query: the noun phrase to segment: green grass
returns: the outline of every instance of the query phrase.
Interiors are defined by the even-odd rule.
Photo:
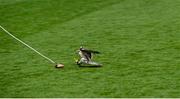
[[[15,35],[49,57],[57,61],[65,64],[64,69],[57,69],[51,66],[48,62],[8,36],[1,29],[0,32],[0,97],[168,97],[179,97],[180,93],[180,65],[180,32],[179,28],[180,24],[180,0],[12,0],[0,0],[0,24]],[[105,65],[101,68],[80,68],[74,64],[75,51],[76,51],[82,43],[88,48],[98,50],[103,54],[97,56],[95,60]]]

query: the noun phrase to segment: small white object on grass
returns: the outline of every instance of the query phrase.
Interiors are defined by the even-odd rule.
[[[62,64],[56,64],[55,67],[58,68],[63,68],[65,66]]]

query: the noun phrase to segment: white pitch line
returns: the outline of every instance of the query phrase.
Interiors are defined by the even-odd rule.
[[[24,42],[13,35],[0,25],[0,29],[1,27],[4,32],[5,30],[5,34],[6,33],[12,37],[16,40],[23,44],[24,45],[32,50],[38,54],[52,63],[55,64],[56,62],[46,56],[39,52],[35,49]]]

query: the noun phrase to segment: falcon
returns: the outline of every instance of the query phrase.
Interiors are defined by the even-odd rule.
[[[92,61],[92,58],[94,54],[100,54],[100,52],[92,50],[89,50],[82,47],[79,47],[81,48],[77,51],[80,57],[80,59],[76,60],[76,64],[82,66],[80,65],[85,64],[95,66],[101,66],[103,65],[96,62]]]

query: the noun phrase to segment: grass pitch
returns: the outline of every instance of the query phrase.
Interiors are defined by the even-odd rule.
[[[41,52],[58,62],[63,62],[65,65],[64,69],[55,69],[45,60],[33,52],[17,42],[0,30],[0,97],[179,97],[180,93],[180,65],[180,32],[179,28],[180,24],[180,0],[12,0],[0,0],[0,24],[15,35]],[[74,64],[75,51],[77,50],[82,43],[88,48],[99,50],[103,54],[96,56],[95,60],[105,65],[101,68],[80,68]]]

